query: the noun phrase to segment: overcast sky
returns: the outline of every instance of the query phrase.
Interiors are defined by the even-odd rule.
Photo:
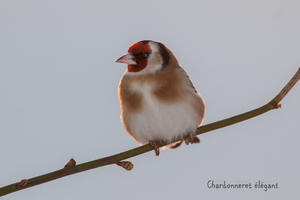
[[[125,131],[120,121],[120,111],[117,93],[118,84],[126,66],[113,62],[126,52],[128,47],[134,42],[146,39],[160,41],[172,50],[206,102],[205,124],[241,113],[265,104],[277,94],[300,66],[300,2],[295,0],[256,0],[240,1],[236,0],[182,1],[152,1],[54,0],[49,1],[33,0],[0,0],[0,187],[11,183],[59,169],[73,156],[78,164],[131,149],[138,146]],[[282,109],[275,110],[238,124],[201,135],[199,145],[183,146],[175,150],[163,150],[158,158],[151,152],[130,159],[136,167],[129,172],[115,165],[99,168],[70,176],[11,194],[1,198],[5,200],[100,199],[170,199],[174,200],[191,199],[286,199],[296,199],[299,195],[300,180],[299,143],[300,84],[298,83],[282,102]],[[266,192],[261,189],[209,189],[206,184],[210,180],[219,183],[254,183],[260,180],[266,183],[279,183],[279,189],[272,189]]]

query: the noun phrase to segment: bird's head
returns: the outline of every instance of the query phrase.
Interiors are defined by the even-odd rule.
[[[152,73],[162,69],[169,64],[170,60],[170,58],[175,58],[169,50],[161,43],[153,41],[147,40],[142,40],[144,41],[137,42],[133,44],[129,47],[128,52],[127,54],[119,58],[119,59],[115,61],[119,63],[123,63],[127,64],[127,71],[130,72],[135,73],[137,72],[145,74],[146,73]]]

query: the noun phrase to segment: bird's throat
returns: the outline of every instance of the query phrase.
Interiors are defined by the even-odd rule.
[[[127,65],[127,71],[130,72],[138,72],[142,70],[146,67],[146,62],[145,64],[143,63],[144,64],[134,65]]]

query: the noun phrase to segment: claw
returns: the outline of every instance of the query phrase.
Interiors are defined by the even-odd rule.
[[[189,145],[190,144],[200,143],[200,142],[199,138],[195,135],[194,134],[190,134],[188,135],[184,138],[185,144]]]
[[[155,152],[155,155],[158,156],[159,156],[160,150],[159,152],[159,147],[158,147],[156,142],[154,141],[150,141],[149,143],[153,148]]]
[[[194,136],[193,139],[193,144],[200,143],[200,139],[196,136]]]
[[[186,145],[189,145],[189,137],[185,137],[184,140]]]

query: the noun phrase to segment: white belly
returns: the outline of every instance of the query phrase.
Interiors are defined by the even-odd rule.
[[[134,137],[139,143],[143,144],[147,143],[152,140],[162,140],[168,142],[174,141],[176,139],[180,139],[184,136],[195,131],[198,126],[202,120],[193,108],[189,101],[185,101],[170,103],[165,103],[161,102],[155,98],[150,96],[146,95],[143,101],[143,107],[141,111],[136,113],[130,117],[129,124],[130,122],[131,132]]]

